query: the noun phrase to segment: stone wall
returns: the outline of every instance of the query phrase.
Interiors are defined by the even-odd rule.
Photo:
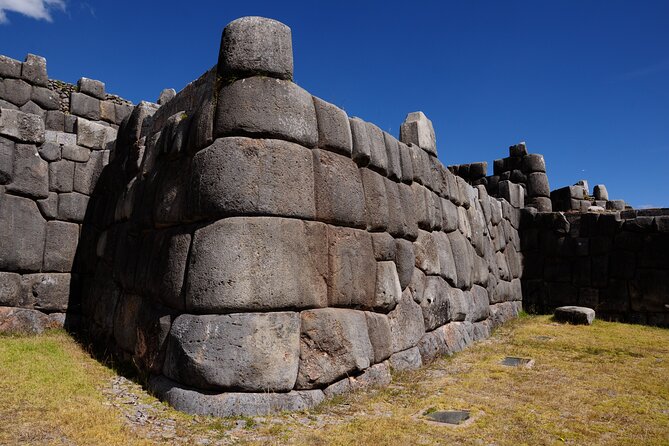
[[[669,326],[669,209],[647,210],[628,210],[617,213],[552,213],[526,214],[521,234],[525,264],[523,279],[523,305],[529,311],[543,313],[552,312],[555,307],[566,305],[581,305],[595,309],[599,318],[664,326]]]
[[[431,123],[421,112],[409,114],[401,129],[401,141],[293,84],[290,28],[269,19],[245,18],[233,22],[224,30],[218,64],[160,108],[140,103],[120,126],[117,142],[90,201],[78,253],[82,259],[83,321],[94,339],[148,374],[153,390],[182,411],[220,415],[261,413],[270,410],[304,408],[352,388],[390,382],[390,369],[415,368],[439,355],[460,350],[519,312],[521,299],[520,210],[488,196],[484,187],[473,188],[445,168],[436,157],[436,142]]]
[[[22,320],[39,332],[46,327],[61,326],[65,323],[65,313],[70,305],[72,315],[77,312],[75,298],[70,291],[78,277],[73,270],[81,225],[85,218],[87,203],[116,138],[117,127],[132,109],[130,103],[115,96],[107,95],[103,83],[85,78],[80,79],[78,87],[48,79],[45,58],[29,55],[23,63],[0,55],[0,327],[22,325],[16,320]]]

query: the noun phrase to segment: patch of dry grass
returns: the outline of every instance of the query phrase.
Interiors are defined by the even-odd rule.
[[[173,420],[180,444],[194,444],[204,436],[213,444],[378,445],[450,444],[501,445],[573,444],[596,445],[669,445],[669,330],[600,321],[589,327],[554,324],[546,317],[526,317],[508,324],[490,338],[452,357],[440,359],[422,370],[396,375],[390,388],[339,397],[312,411],[238,421],[186,416],[161,406],[161,416]],[[91,359],[64,333],[56,333],[37,338],[0,338],[0,444],[155,444],[140,430],[131,431],[120,410],[106,405],[100,389],[109,384],[113,372]],[[466,426],[448,427],[424,422],[420,416],[427,410],[470,409],[475,420]],[[499,364],[505,355],[534,358],[533,368],[509,368]],[[132,390],[144,401],[153,400],[137,388]]]
[[[112,371],[93,360],[65,332],[52,332],[43,336],[0,337],[0,445],[79,445],[97,444],[116,445],[143,445],[151,443],[132,435],[117,411],[106,405],[101,389],[113,375]]]

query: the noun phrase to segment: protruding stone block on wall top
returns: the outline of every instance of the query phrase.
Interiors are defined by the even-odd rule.
[[[400,141],[408,145],[412,143],[420,147],[432,155],[437,156],[436,139],[432,123],[422,111],[409,113],[400,128]]]
[[[293,74],[293,60],[291,31],[289,27],[277,21],[261,17],[243,17],[229,23],[223,31],[219,55],[218,69],[221,76],[225,79],[230,79],[246,77],[257,75],[264,75],[281,79],[292,80]]]

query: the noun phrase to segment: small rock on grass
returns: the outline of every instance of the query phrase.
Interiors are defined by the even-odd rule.
[[[559,322],[583,325],[591,325],[595,317],[595,311],[591,308],[575,306],[564,306],[555,309],[554,315],[554,319]]]

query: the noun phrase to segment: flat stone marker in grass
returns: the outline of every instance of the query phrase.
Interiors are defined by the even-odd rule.
[[[426,414],[425,417],[432,421],[443,423],[447,424],[458,425],[462,423],[470,418],[470,411],[464,410],[451,410],[447,411],[437,411]]]
[[[502,365],[512,367],[517,367],[524,366],[529,368],[534,364],[534,360],[529,358],[511,357],[505,357],[501,362]]]
[[[554,316],[555,321],[565,323],[584,325],[591,325],[595,317],[595,311],[591,308],[576,306],[563,306],[555,309]]]

